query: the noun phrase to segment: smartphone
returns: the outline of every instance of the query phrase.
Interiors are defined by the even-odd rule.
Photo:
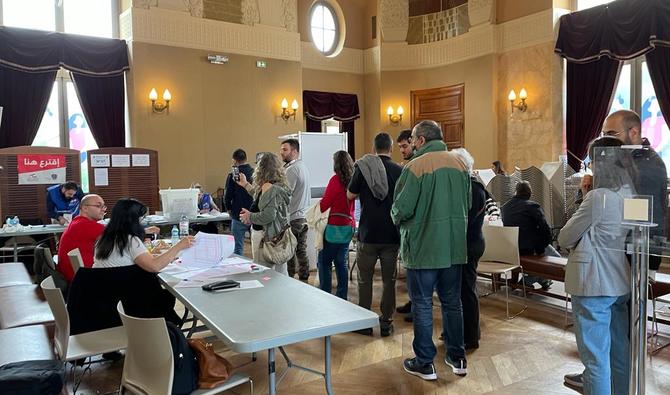
[[[240,179],[240,174],[239,167],[237,166],[233,166],[232,172],[234,181],[239,181]]]
[[[215,282],[203,285],[202,289],[206,291],[214,291],[240,287],[240,283],[236,281],[232,280],[225,280],[223,281]]]

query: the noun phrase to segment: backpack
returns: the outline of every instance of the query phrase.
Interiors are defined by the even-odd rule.
[[[0,392],[15,395],[57,395],[61,393],[65,383],[65,363],[57,360],[37,360],[35,361],[26,361],[6,364],[0,367]]]
[[[198,378],[199,374],[198,367],[198,362],[183,333],[177,326],[167,320],[166,323],[172,348],[174,363],[174,369],[172,389],[172,394],[176,395],[189,394],[198,388]]]

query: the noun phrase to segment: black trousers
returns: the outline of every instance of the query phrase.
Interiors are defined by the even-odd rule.
[[[478,295],[476,290],[478,261],[483,255],[485,244],[483,239],[478,241],[468,243],[468,248],[467,255],[468,259],[467,264],[462,267],[461,300],[463,312],[464,334],[464,341],[465,345],[478,343],[480,336],[479,304]]]

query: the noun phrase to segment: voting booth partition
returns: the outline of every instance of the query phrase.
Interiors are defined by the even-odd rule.
[[[0,149],[0,220],[4,223],[7,216],[18,216],[22,225],[33,224],[50,224],[46,206],[46,189],[51,186],[69,181],[81,183],[80,152],[72,149],[55,147],[44,147],[19,146]]]
[[[105,201],[110,210],[120,198],[134,197],[146,205],[150,213],[160,210],[158,156],[157,151],[143,148],[134,148],[116,147],[114,148],[102,148],[88,151],[89,192],[100,195]]]

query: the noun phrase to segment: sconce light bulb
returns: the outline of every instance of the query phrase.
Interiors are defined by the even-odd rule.
[[[402,106],[398,106],[397,110],[397,114],[399,115],[403,115],[404,114],[404,110]]]
[[[150,100],[153,101],[157,100],[158,97],[155,88],[152,88],[149,95]]]
[[[512,90],[509,92],[508,99],[510,101],[515,101],[516,99],[516,94],[514,90]]]
[[[298,103],[296,99],[295,98],[292,102],[291,106],[293,110],[297,110],[299,107]]]
[[[170,101],[171,99],[171,94],[168,89],[165,89],[163,93],[163,99],[166,101]]]
[[[392,106],[389,106],[387,109],[387,115],[393,115],[394,111]]]
[[[522,100],[525,100],[527,97],[527,90],[526,92],[525,88],[522,88],[519,94],[519,98]]]
[[[281,102],[281,108],[283,109],[287,109],[288,107],[288,102],[286,98],[283,98]]]

